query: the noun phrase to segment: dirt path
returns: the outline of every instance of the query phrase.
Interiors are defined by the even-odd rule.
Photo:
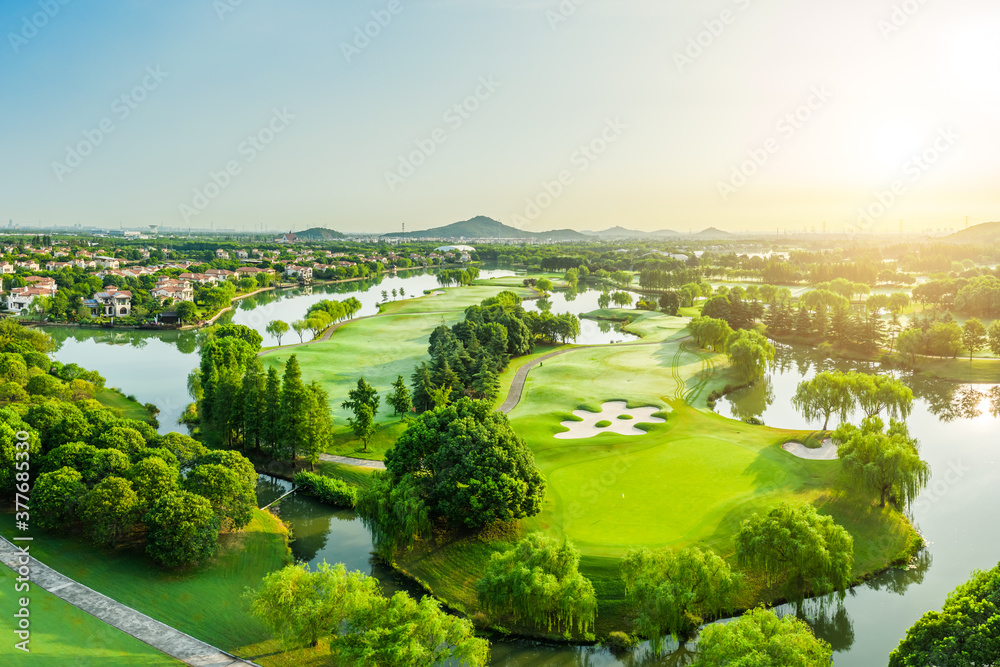
[[[164,624],[83,585],[59,573],[31,557],[28,562],[32,585],[40,587],[76,607],[164,653],[193,667],[208,667],[255,666],[256,663],[245,661]],[[22,552],[19,547],[0,537],[0,562],[14,570],[23,565],[18,559]]]

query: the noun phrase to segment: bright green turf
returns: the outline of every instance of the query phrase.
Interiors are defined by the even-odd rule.
[[[124,418],[148,422],[150,419],[150,415],[143,405],[135,401],[130,400],[121,393],[114,389],[106,388],[96,392],[95,399],[102,404],[117,411]]]
[[[521,404],[511,413],[512,426],[529,444],[548,483],[543,512],[528,525],[572,540],[588,556],[617,556],[633,545],[680,547],[705,543],[724,553],[730,551],[732,535],[743,517],[786,500],[827,503],[819,499],[833,492],[839,478],[838,463],[801,461],[782,451],[779,446],[798,432],[751,426],[687,406],[681,398],[703,386],[702,370],[721,360],[706,353],[694,353],[676,340],[660,345],[637,345],[582,349],[562,355],[530,373]],[[575,408],[598,410],[603,401],[626,400],[630,407],[655,406],[670,411],[665,424],[645,424],[646,436],[624,436],[608,433],[581,440],[558,440],[552,437]],[[892,528],[894,555],[903,549],[910,535],[888,513],[861,531]]]
[[[7,665],[56,666],[69,664],[82,667],[149,667],[178,666],[183,664],[36,586],[27,591],[15,592],[16,574],[6,567],[0,567],[0,614],[5,620],[4,640],[0,644],[0,664]],[[16,649],[13,644],[18,641],[11,630],[13,614],[21,608],[17,600],[23,597],[29,598],[30,630],[29,654]]]
[[[284,528],[276,518],[266,512],[256,511],[253,520],[242,533],[222,535],[218,553],[209,564],[190,571],[172,572],[161,569],[143,554],[125,550],[109,553],[90,546],[78,538],[63,538],[47,535],[38,536],[32,544],[32,554],[42,562],[65,575],[156,619],[219,648],[238,654],[243,646],[266,640],[269,636],[266,628],[250,615],[244,607],[242,596],[247,587],[257,587],[264,575],[285,565],[289,556]],[[0,532],[7,536],[13,533],[13,515],[0,516]]]
[[[382,315],[347,323],[339,328],[329,340],[287,350],[273,350],[261,358],[265,368],[275,367],[282,371],[288,357],[296,354],[305,382],[318,381],[329,393],[335,428],[331,453],[362,458],[381,459],[405,428],[399,416],[394,416],[386,400],[393,382],[401,375],[408,385],[415,366],[428,359],[428,341],[433,330],[442,324],[450,326],[463,319],[465,309],[499,293],[507,288],[473,286],[446,290],[444,294],[394,302],[386,305]],[[347,421],[352,413],[340,406],[361,375],[374,386],[381,397],[380,410],[376,420],[379,428],[367,452],[362,452],[362,446],[351,431]],[[517,291],[521,296],[527,292],[522,289]]]

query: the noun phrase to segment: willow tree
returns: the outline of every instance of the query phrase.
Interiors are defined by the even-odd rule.
[[[845,375],[841,373],[827,371],[819,373],[812,379],[800,383],[791,401],[792,406],[801,413],[806,420],[810,421],[822,418],[824,419],[822,430],[826,431],[830,417],[836,415],[842,421],[846,419],[854,404]]]
[[[430,511],[421,494],[421,489],[413,475],[404,475],[396,483],[385,473],[377,472],[372,475],[370,484],[362,489],[358,498],[356,510],[363,523],[371,532],[374,551],[379,558],[392,565],[395,555],[398,550],[411,548],[417,539],[431,535]]]
[[[845,375],[855,405],[865,413],[866,417],[873,417],[885,411],[890,417],[898,419],[906,419],[911,412],[914,397],[912,390],[900,381],[888,376],[874,375],[852,371]]]
[[[845,590],[850,584],[854,558],[853,538],[844,528],[834,522],[831,517],[819,515],[813,505],[795,505],[786,502],[762,515],[756,513],[743,521],[736,537],[736,557],[740,565],[761,572],[770,586],[786,576],[789,592],[801,598],[807,591],[819,595]]]
[[[535,532],[522,539],[510,551],[493,554],[483,576],[476,584],[478,602],[488,614],[509,617],[516,623],[526,623],[550,632],[554,630],[586,634],[591,631],[596,617],[597,603],[593,585],[579,571],[580,552],[568,541],[560,541]]]
[[[861,429],[849,424],[842,424],[834,433],[834,437],[839,443],[838,454],[844,469],[861,487],[880,496],[880,507],[884,507],[888,498],[895,498],[901,506],[908,506],[930,479],[930,465],[920,458],[917,440],[910,436],[905,423],[892,420],[886,432],[883,421],[877,417],[868,417],[862,423]]]
[[[666,634],[683,641],[691,637],[706,617],[714,618],[724,611],[732,611],[742,584],[740,576],[734,573],[722,558],[713,552],[692,548],[676,551],[666,548],[653,551],[645,547],[628,550],[622,562],[622,576],[628,597],[638,612],[637,629],[652,640],[655,653],[659,653]]]
[[[752,382],[763,376],[774,364],[776,353],[774,345],[763,335],[756,331],[744,329],[732,333],[727,340],[727,353],[731,365],[745,382]]]
[[[699,642],[699,656],[691,667],[729,667],[740,665],[759,667],[828,667],[832,660],[833,651],[829,643],[816,637],[805,622],[791,616],[780,618],[769,610],[758,608],[747,613],[734,622],[709,626],[703,632]]]

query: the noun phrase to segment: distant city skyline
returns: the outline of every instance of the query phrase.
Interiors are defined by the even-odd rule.
[[[730,0],[666,5],[652,0],[466,0],[375,0],[353,3],[180,0],[171,4],[115,0],[96,5],[56,0],[12,0],[0,6],[4,95],[0,175],[0,218],[27,226],[163,227],[251,231],[329,227],[349,234],[428,229],[483,215],[525,230],[672,229],[682,233],[714,227],[734,232],[817,231],[887,234],[950,229],[1000,219],[1000,192],[995,186],[1000,107],[1000,8],[983,0],[934,3],[852,0],[831,4]]]

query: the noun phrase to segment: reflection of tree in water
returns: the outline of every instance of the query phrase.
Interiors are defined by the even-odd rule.
[[[540,312],[546,313],[550,312],[553,304],[549,299],[545,298],[539,298],[536,302],[538,308]]]
[[[933,378],[914,377],[906,379],[917,398],[926,401],[929,411],[945,423],[959,419],[976,419],[982,415],[982,401],[989,399],[989,413],[995,417],[1000,417],[1000,387],[996,386],[981,390],[972,385],[964,385],[945,380]]]
[[[658,655],[644,647],[636,650],[627,656],[622,656],[621,662],[628,667],[685,667],[692,664],[697,656],[697,652],[693,649],[693,645],[678,644],[672,640],[666,644],[665,652]]]
[[[286,521],[295,520],[295,527],[293,533],[293,549],[298,560],[310,562],[326,546],[333,516],[329,509],[316,502],[301,497],[296,493],[281,502],[279,512],[279,516]]]
[[[878,591],[884,590],[897,595],[903,595],[912,584],[921,584],[934,559],[929,550],[923,549],[906,568],[893,568],[866,583],[868,587]]]
[[[613,328],[613,326],[611,322],[607,320],[597,320],[597,322],[599,329],[603,334],[607,334],[611,332]]]
[[[845,651],[850,649],[853,645],[855,638],[853,623],[845,606],[840,602],[832,602],[825,598],[809,600],[802,604],[797,606],[796,617],[806,622],[817,637],[828,642],[835,652]]]
[[[752,418],[759,418],[775,400],[774,387],[770,376],[766,376],[751,387],[734,393],[729,396],[729,402],[734,419],[745,420]]]
[[[265,475],[259,475],[256,489],[257,501],[258,507],[262,507],[272,502],[291,490],[291,483],[283,479]]]
[[[564,297],[566,302],[571,302],[575,301],[578,296],[579,292],[573,289],[571,289],[564,293]]]

